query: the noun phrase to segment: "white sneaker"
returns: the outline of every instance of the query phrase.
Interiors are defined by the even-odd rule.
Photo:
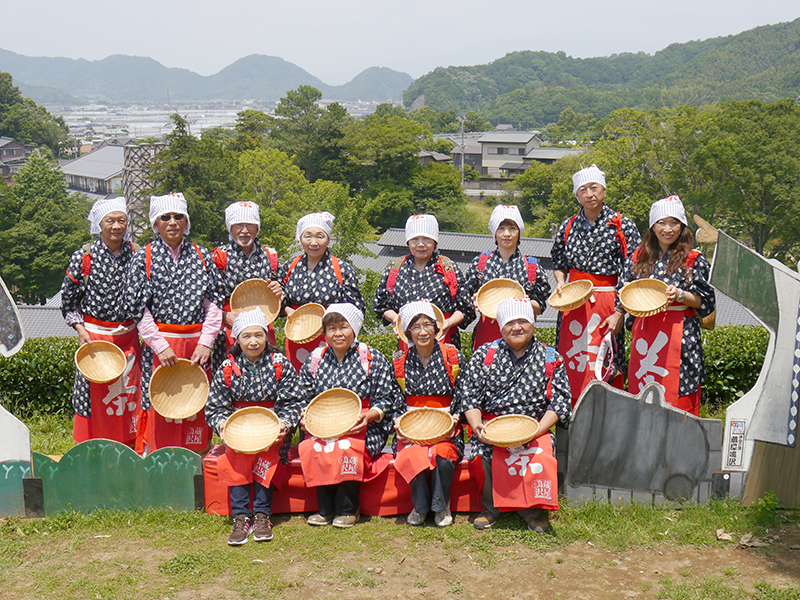
[[[407,524],[414,526],[418,526],[423,525],[426,519],[427,513],[420,514],[416,510],[412,510],[409,514],[407,518]]]
[[[434,520],[437,527],[444,527],[452,525],[453,520],[450,509],[446,508],[445,510],[436,512],[435,515]]]

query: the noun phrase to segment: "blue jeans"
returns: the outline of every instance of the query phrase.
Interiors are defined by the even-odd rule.
[[[273,498],[274,485],[272,485],[268,488],[255,481],[251,484],[246,484],[228,487],[231,501],[231,515],[236,516],[240,515],[251,516],[255,513],[262,513],[266,515],[272,515],[271,506]],[[250,509],[251,488],[254,488],[253,505],[253,510]]]

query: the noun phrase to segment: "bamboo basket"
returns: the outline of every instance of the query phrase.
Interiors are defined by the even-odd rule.
[[[398,421],[398,429],[401,435],[411,443],[423,445],[432,445],[448,438],[453,428],[453,421],[449,413],[441,409],[429,407],[410,409]]]
[[[78,370],[84,378],[91,382],[99,384],[105,384],[116,380],[123,374],[126,366],[126,357],[122,350],[111,342],[99,340],[95,340],[80,346],[75,353],[75,363]]]
[[[532,440],[538,432],[539,428],[538,422],[533,418],[523,415],[515,415],[504,415],[495,418],[486,423],[483,431],[483,435],[492,445],[506,448],[518,446],[522,445]]]
[[[655,279],[648,278],[633,281],[625,285],[619,292],[619,299],[624,309],[634,317],[648,317],[663,311],[667,308],[668,302],[666,295],[667,284],[662,281]]]
[[[497,313],[497,308],[500,302],[509,298],[526,298],[525,292],[522,286],[516,281],[510,279],[498,278],[489,281],[482,285],[477,293],[476,302],[481,314],[491,319],[496,319]]]
[[[305,427],[309,434],[320,439],[332,439],[340,437],[347,433],[358,420],[361,412],[361,400],[355,393],[350,390],[342,388],[334,388],[321,393],[311,401],[305,411],[304,418]]]
[[[238,410],[229,417],[223,431],[223,438],[226,445],[235,451],[247,454],[254,454],[269,449],[275,442],[280,432],[280,421],[275,412],[268,408],[257,406],[249,406]]]
[[[591,297],[593,290],[593,284],[587,280],[579,280],[565,284],[560,295],[555,292],[552,293],[548,301],[549,305],[556,310],[563,312],[576,309],[583,305]]]
[[[277,317],[281,308],[281,300],[269,288],[267,281],[260,279],[251,279],[243,282],[236,286],[230,298],[230,303],[232,311],[237,312],[243,312],[252,310],[258,308],[264,313],[268,324],[271,324]]]
[[[315,303],[308,303],[301,306],[292,313],[288,318],[284,329],[286,338],[298,344],[302,344],[312,340],[322,333],[323,326],[322,321],[325,309],[322,305]]]
[[[183,419],[191,417],[199,412],[204,408],[209,392],[209,383],[205,371],[199,366],[186,359],[179,359],[178,364],[171,367],[159,366],[153,373],[150,384],[150,398],[153,409],[165,418],[174,419]]]

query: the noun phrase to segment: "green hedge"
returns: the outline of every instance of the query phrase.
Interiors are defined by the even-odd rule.
[[[39,338],[28,340],[21,351],[12,358],[0,358],[0,402],[13,413],[24,416],[37,412],[51,413],[65,411],[71,412],[71,392],[75,369],[73,357],[77,346],[77,338]],[[723,408],[737,399],[753,386],[759,374],[767,347],[768,332],[762,327],[743,326],[739,327],[720,327],[713,331],[703,333],[708,378],[703,387],[703,405],[714,408]],[[396,340],[388,328],[379,328],[376,332],[363,334],[360,339],[376,348],[389,359],[397,348]],[[555,331],[551,328],[537,330],[537,338],[551,346],[555,341]],[[465,357],[471,356],[471,336],[463,333],[462,337]],[[284,342],[280,320],[276,325],[279,346]]]

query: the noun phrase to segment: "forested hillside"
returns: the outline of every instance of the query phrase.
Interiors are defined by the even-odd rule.
[[[641,53],[582,59],[569,57],[563,52],[552,53],[527,51],[515,52],[486,65],[459,67],[441,67],[415,81],[403,95],[407,106],[423,95],[425,104],[438,111],[453,109],[458,113],[473,109],[494,123],[505,122],[520,125],[524,128],[540,128],[557,121],[562,110],[570,108],[602,118],[620,108],[652,109],[682,105],[699,105],[729,99],[758,99],[771,102],[782,98],[800,96],[800,20],[760,27],[732,36],[672,45],[652,55]]]

